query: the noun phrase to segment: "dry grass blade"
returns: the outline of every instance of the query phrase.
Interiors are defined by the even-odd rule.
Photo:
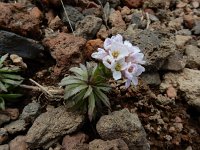
[[[61,4],[63,8],[65,14],[68,21],[73,34],[75,36],[73,28],[71,23],[69,17],[65,8],[62,0],[60,0],[61,2]]]

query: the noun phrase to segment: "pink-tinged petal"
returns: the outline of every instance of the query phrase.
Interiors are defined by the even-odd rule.
[[[127,79],[125,83],[125,87],[128,88],[130,85],[131,84],[131,80]]]
[[[133,75],[132,82],[135,86],[138,85],[138,78],[134,76]]]
[[[132,56],[134,57],[134,61],[141,64],[144,64],[146,62],[142,59],[144,59],[144,54],[142,53],[136,53]]]
[[[132,44],[128,41],[124,41],[124,45],[129,46],[127,47],[132,47]]]
[[[104,46],[105,50],[109,50],[111,46],[112,42],[113,41],[109,38],[106,38],[104,42]]]
[[[141,64],[145,64],[145,61],[142,59],[144,58],[144,54],[142,53],[131,53],[126,59],[127,62],[137,63]]]
[[[135,74],[137,76],[141,75],[142,73],[143,71],[144,73],[145,69],[143,66],[139,65],[137,65],[137,70]]]
[[[121,78],[122,75],[120,71],[114,71],[113,74],[113,78],[116,80],[122,79]]]
[[[111,40],[118,43],[123,43],[123,37],[119,34],[115,35],[117,36],[113,36],[112,35]]]
[[[96,52],[92,53],[91,57],[96,59],[100,59],[100,60],[107,56],[108,54],[108,53],[104,51],[106,50],[99,48],[98,48],[98,52]]]
[[[128,72],[128,70],[124,70],[126,71],[124,73],[126,74],[124,74],[127,79],[131,80],[133,76],[132,73]]]
[[[139,53],[141,50],[138,48],[140,47],[134,46],[133,45],[131,49],[135,52],[133,53]]]

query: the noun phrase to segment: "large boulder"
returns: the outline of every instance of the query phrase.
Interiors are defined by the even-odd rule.
[[[66,134],[70,134],[76,131],[80,128],[83,123],[84,119],[84,116],[76,112],[68,112],[64,106],[60,106],[60,107],[50,110],[42,114],[37,118],[36,119],[31,127],[28,132],[26,136],[26,141],[30,147],[30,148],[45,147],[47,143],[48,144],[53,140]]]
[[[21,3],[1,3],[0,1],[0,11],[1,9],[0,18],[0,28],[8,31],[12,31],[13,32],[21,35],[24,36],[38,39],[39,38],[41,37],[40,25],[41,19],[40,14],[38,17],[38,13],[35,13],[35,11],[39,11],[39,9],[35,7],[29,8],[24,5]]]
[[[49,49],[52,56],[56,61],[56,65],[54,69],[54,74],[57,76],[61,74],[65,74],[73,63],[73,65],[81,63],[83,60],[83,51],[86,41],[85,39],[80,37],[76,37],[70,34],[62,33],[58,33],[57,35],[45,38],[43,41],[44,46],[48,48]]]
[[[129,29],[123,33],[124,37],[135,45],[137,45],[141,50],[144,53],[146,61],[146,70],[149,71],[153,71],[160,70],[161,68],[165,63],[165,62],[169,56],[175,52],[176,48],[175,42],[175,38],[173,35],[166,32],[155,31],[145,30],[136,29],[134,30]]]
[[[11,32],[3,31],[5,30],[0,30],[0,55],[5,54],[3,53],[16,54],[22,57],[32,59],[38,58],[40,54],[44,50],[43,46],[36,41],[25,37],[23,37],[17,34]]]
[[[111,140],[120,138],[124,140],[128,146],[130,150],[149,150],[150,148],[146,138],[146,134],[144,129],[136,113],[130,113],[128,109],[122,109],[124,110],[114,112],[109,115],[102,116],[98,122],[96,126],[98,132],[102,139],[107,140]]]

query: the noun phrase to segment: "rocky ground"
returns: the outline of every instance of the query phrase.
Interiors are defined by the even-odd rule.
[[[91,61],[91,55],[98,47],[102,47],[105,38],[118,34],[124,35],[123,37],[139,47],[145,55],[145,71],[140,79],[139,86],[125,90],[120,81],[111,83],[113,89],[109,96],[112,104],[113,111],[90,123],[84,115],[77,112],[70,112],[66,110],[60,97],[52,98],[40,91],[25,88],[21,91],[25,96],[18,101],[14,102],[6,102],[6,110],[0,112],[0,150],[27,150],[32,149],[61,150],[129,150],[158,150],[162,149],[171,150],[200,150],[200,35],[200,0],[194,0],[81,0],[63,0],[64,6],[70,20],[67,19],[66,14],[59,0],[0,0],[0,54],[9,53],[18,55],[24,59],[24,68],[23,75],[26,79],[23,84],[35,86],[27,79],[31,78],[42,86],[58,87],[60,80],[67,74],[70,67],[86,61]]]

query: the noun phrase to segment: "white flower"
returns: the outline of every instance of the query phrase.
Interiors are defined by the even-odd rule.
[[[129,55],[126,59],[127,62],[136,63],[140,64],[144,64],[147,63],[143,60],[144,58],[144,54],[142,53],[135,52],[137,53],[133,53],[129,54]]]
[[[126,63],[124,58],[122,59],[117,61],[111,64],[111,70],[113,74],[113,78],[116,80],[121,79],[122,75],[122,72],[121,71],[125,70],[127,67],[127,63]]]
[[[125,87],[126,85],[127,89],[131,84],[136,85],[138,84],[138,77],[141,73],[145,71],[145,68],[140,65],[145,63],[144,59],[144,55],[137,46],[133,46],[129,41],[123,41],[123,40],[122,36],[118,34],[118,35],[107,38],[104,42],[104,49],[99,48],[98,50],[99,51],[92,54],[92,57],[96,59],[102,60],[103,64],[112,71],[113,77],[116,80],[121,79],[122,77],[126,79]]]
[[[136,64],[129,62],[125,71],[124,70],[124,75],[127,79],[125,85],[127,87],[129,87],[131,83],[131,82],[135,85],[139,84],[138,83],[138,79],[137,78],[141,73],[145,71],[145,68],[138,64]]]
[[[101,60],[109,54],[103,49],[99,48],[97,50],[99,51],[97,52],[92,53],[91,57],[96,59],[100,59]]]
[[[108,68],[111,69],[112,63],[113,65],[115,61],[112,56],[108,55],[101,60],[103,60],[103,64]]]
[[[123,37],[121,35],[117,34],[116,36],[112,36],[111,38],[106,38],[104,42],[104,48],[106,51],[110,49],[113,42],[115,42],[123,44]]]
[[[121,43],[113,42],[112,42],[109,53],[111,57],[112,55],[113,59],[118,60],[122,59],[123,58],[124,58],[129,55],[128,48],[122,44]]]
[[[140,51],[139,47],[135,46],[134,46],[128,41],[124,41],[124,45],[126,45],[128,47],[129,53],[139,53]]]

